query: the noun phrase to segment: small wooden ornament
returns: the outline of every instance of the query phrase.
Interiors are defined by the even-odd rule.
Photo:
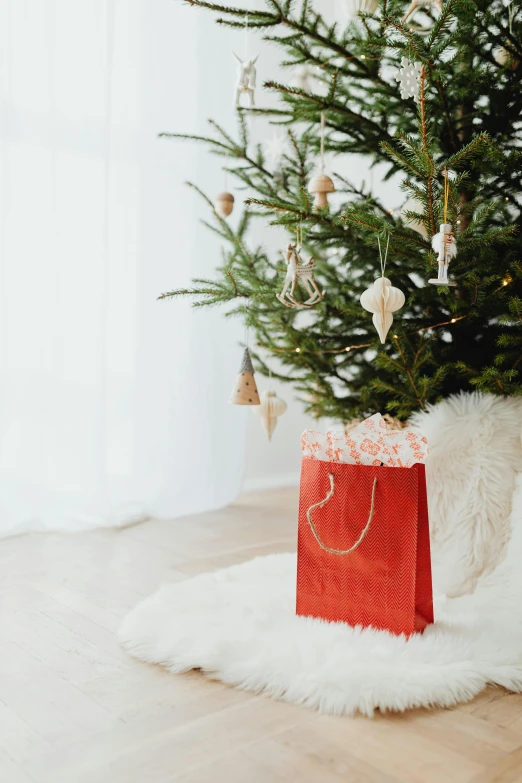
[[[310,194],[315,194],[314,207],[316,209],[324,208],[328,205],[327,194],[335,191],[335,187],[331,178],[322,172],[312,177],[308,187]]]
[[[383,276],[375,281],[371,287],[364,291],[360,298],[361,305],[368,311],[373,313],[373,322],[376,328],[382,344],[384,344],[389,330],[393,321],[393,312],[401,308],[405,302],[405,296],[401,290],[391,285],[391,281],[387,278]]]
[[[287,410],[287,406],[286,402],[279,398],[274,391],[269,390],[262,392],[260,405],[254,409],[254,413],[260,417],[261,422],[270,442],[273,433],[277,424],[277,419]]]
[[[222,192],[217,195],[215,200],[214,205],[216,212],[220,217],[225,218],[229,216],[232,213],[235,199],[232,193],[226,192]]]
[[[277,299],[286,306],[292,309],[304,309],[312,307],[324,298],[324,292],[321,292],[314,277],[315,258],[311,257],[307,263],[303,263],[300,254],[301,248],[297,244],[289,243],[285,254],[287,266],[287,270],[284,282],[283,288],[280,294],[276,294]],[[295,298],[295,289],[298,282],[305,288],[309,295],[308,299],[304,301],[300,301]]]
[[[239,372],[229,400],[230,404],[258,406],[260,404],[260,400],[254,375],[254,371],[249,350],[245,348]]]
[[[330,177],[324,173],[325,163],[325,113],[321,111],[320,142],[320,171],[312,177],[309,183],[308,188],[310,194],[315,195],[314,204],[314,208],[317,212],[318,209],[325,208],[328,204],[327,194],[335,191],[334,183]]]
[[[446,223],[441,224],[439,233],[434,235],[432,239],[432,248],[437,253],[438,267],[438,278],[429,279],[428,283],[439,286],[456,286],[456,282],[452,280],[448,277],[448,269],[450,261],[456,257],[457,253],[457,247],[453,231],[452,224]]]

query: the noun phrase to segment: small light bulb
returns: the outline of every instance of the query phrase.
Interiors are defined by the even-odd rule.
[[[503,280],[502,283],[503,287],[504,286],[508,285],[508,280]]]
[[[361,58],[362,60],[366,59],[365,55],[363,54],[362,56],[361,54]]]
[[[508,202],[509,200],[509,198],[507,197],[505,197],[505,202]]]
[[[389,214],[392,215],[393,215],[393,210],[389,210]]]
[[[451,321],[451,323],[455,323],[457,319],[456,318],[452,318]]]
[[[461,221],[459,218],[457,221],[457,225],[458,223],[460,226]]]
[[[350,347],[349,346],[345,348],[345,351],[348,352],[350,351]]]
[[[396,339],[398,339],[398,335],[396,334],[395,334],[392,336]]]
[[[298,346],[295,350],[296,353],[300,353],[301,350]]]

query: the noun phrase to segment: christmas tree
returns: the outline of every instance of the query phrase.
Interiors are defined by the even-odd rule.
[[[459,390],[478,390],[503,395],[522,393],[522,260],[517,232],[521,221],[522,16],[513,0],[448,0],[444,3],[393,0],[359,3],[362,10],[342,27],[328,24],[310,1],[268,0],[261,10],[225,6],[203,0],[188,0],[191,5],[216,13],[218,24],[255,31],[280,47],[282,64],[289,72],[288,84],[265,80],[262,87],[280,96],[278,108],[264,109],[258,93],[255,107],[237,107],[237,136],[213,122],[208,137],[178,133],[160,134],[198,140],[224,159],[230,177],[245,190],[241,219],[233,222],[216,214],[212,200],[199,191],[213,213],[211,227],[222,238],[225,249],[214,280],[195,279],[191,288],[166,292],[160,297],[192,296],[196,306],[230,303],[226,314],[242,314],[255,334],[258,347],[254,355],[258,370],[292,382],[313,413],[343,420],[380,411],[405,419],[414,411]],[[290,241],[297,239],[315,260],[314,277],[324,298],[308,309],[285,306],[278,298],[286,273],[285,257],[270,257],[262,247],[252,249],[244,242],[252,220],[285,226]],[[406,296],[383,345],[369,314],[361,305],[360,296],[380,275],[379,247],[388,249],[385,275]],[[385,178],[399,175],[404,207],[390,214],[379,198],[379,187],[358,186],[336,171],[336,162],[353,153],[366,156],[369,165],[385,164]],[[249,144],[247,114],[264,114],[285,131],[287,143],[277,166],[268,163],[263,146]],[[454,285],[431,285],[427,281],[438,277],[438,260],[431,241],[441,224],[452,224],[457,250],[448,271]],[[308,185],[319,166],[322,138],[336,190],[327,207],[315,209]],[[307,301],[308,291],[296,291],[296,301]],[[401,67],[411,79],[399,81]],[[297,71],[301,86],[292,86]]]

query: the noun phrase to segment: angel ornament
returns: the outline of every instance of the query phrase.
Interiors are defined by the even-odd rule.
[[[276,294],[279,301],[286,306],[293,309],[304,309],[312,307],[324,298],[324,293],[321,292],[314,278],[315,259],[312,256],[307,263],[303,263],[300,254],[301,248],[298,244],[289,243],[285,254],[287,266],[287,270],[283,288],[280,294]],[[295,290],[297,283],[301,283],[308,293],[309,297],[306,301],[302,302],[295,298]]]
[[[379,250],[381,265],[381,277],[376,280],[371,287],[364,291],[360,298],[361,305],[365,309],[374,314],[372,319],[377,331],[382,344],[384,344],[386,339],[387,334],[393,322],[393,312],[400,309],[405,304],[405,296],[401,290],[391,285],[391,281],[387,278],[384,275],[389,243],[389,236],[384,258],[382,256],[380,241],[378,237]]]
[[[238,62],[237,79],[235,93],[235,106],[241,106],[241,94],[247,94],[249,101],[249,106],[252,107],[255,105],[254,92],[256,85],[256,71],[255,64],[258,58],[258,54],[251,58],[242,60],[234,53],[234,56]]]

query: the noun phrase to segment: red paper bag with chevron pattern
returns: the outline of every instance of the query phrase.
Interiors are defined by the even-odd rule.
[[[423,629],[433,621],[431,569],[425,465],[415,461],[410,467],[356,463],[319,459],[314,456],[304,456],[302,461],[299,510],[297,583],[297,614],[348,623],[353,626],[366,626],[408,636]]]

